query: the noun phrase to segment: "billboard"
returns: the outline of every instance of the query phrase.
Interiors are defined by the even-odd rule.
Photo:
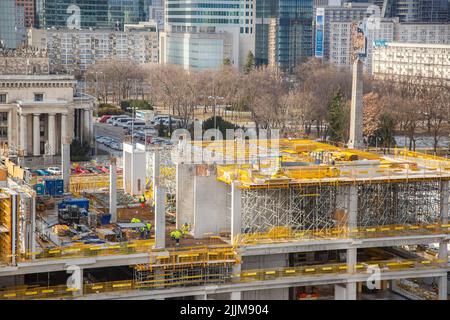
[[[324,40],[324,8],[317,8],[316,12],[315,31],[315,57],[319,58],[323,58]]]

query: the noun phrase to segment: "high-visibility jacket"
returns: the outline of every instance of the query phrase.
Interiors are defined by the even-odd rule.
[[[142,196],[139,198],[139,202],[141,203],[145,203],[146,200],[144,196]]]
[[[132,218],[131,221],[131,223],[141,223],[141,220],[137,218]]]
[[[188,224],[184,224],[181,226],[181,230],[183,234],[187,234],[189,231],[189,226]]]
[[[147,223],[146,226],[148,231],[150,231],[152,227],[152,224],[151,223]]]
[[[171,237],[175,239],[179,239],[181,237],[182,233],[178,230],[175,230],[171,232],[170,235]]]

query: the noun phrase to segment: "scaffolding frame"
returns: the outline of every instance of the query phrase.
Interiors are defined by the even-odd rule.
[[[254,233],[265,233],[278,227],[284,227],[290,230],[295,234],[304,232],[319,233],[332,229],[338,234],[345,234],[347,229],[347,213],[339,214],[343,210],[348,210],[349,186],[336,183],[314,185],[281,187],[242,189],[242,227],[241,232],[245,234]],[[373,183],[369,182],[357,184],[358,194],[357,227],[362,228],[374,226],[397,225],[420,225],[438,223],[440,218],[440,204],[441,198],[440,179],[433,180],[399,181],[388,183]]]

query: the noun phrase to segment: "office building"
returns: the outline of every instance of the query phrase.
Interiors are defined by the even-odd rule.
[[[35,23],[36,8],[35,5],[36,0],[16,0],[16,5],[24,8],[24,16],[25,26],[26,28],[33,27]]]
[[[160,38],[160,63],[165,63],[182,65],[186,70],[193,70],[216,69],[221,67],[225,59],[229,59],[235,67],[242,68],[249,51],[254,52],[254,33],[253,0],[234,0],[209,2],[205,0],[183,1],[173,1],[167,0],[165,4],[165,29]]]
[[[68,20],[71,25],[79,19],[79,25],[81,29],[90,28],[113,28],[117,30],[123,30],[124,24],[132,24],[149,20],[148,12],[149,8],[149,0],[38,0],[37,7],[38,28],[64,27],[68,26]]]
[[[278,67],[284,70],[292,70],[297,65],[313,54],[313,0],[255,0],[255,57],[256,63],[260,65],[267,64]]]

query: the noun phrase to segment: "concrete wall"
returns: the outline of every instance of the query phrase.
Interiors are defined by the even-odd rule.
[[[203,237],[205,233],[211,233],[218,235],[221,230],[230,230],[230,205],[227,201],[227,194],[229,191],[229,186],[222,182],[218,181],[215,175],[209,176],[194,176],[194,237],[199,238]]]
[[[177,164],[176,169],[176,204],[177,224],[177,228],[180,228],[182,224],[187,223],[192,226],[194,223],[194,187],[193,174],[194,170],[193,166],[185,164]]]
[[[243,257],[242,270],[261,269],[276,268],[285,267],[289,265],[289,254],[273,254],[271,255],[251,256],[247,256]],[[262,300],[266,299],[271,300],[289,300],[289,288],[284,288],[280,289],[260,290],[246,291],[242,293],[242,300]]]

